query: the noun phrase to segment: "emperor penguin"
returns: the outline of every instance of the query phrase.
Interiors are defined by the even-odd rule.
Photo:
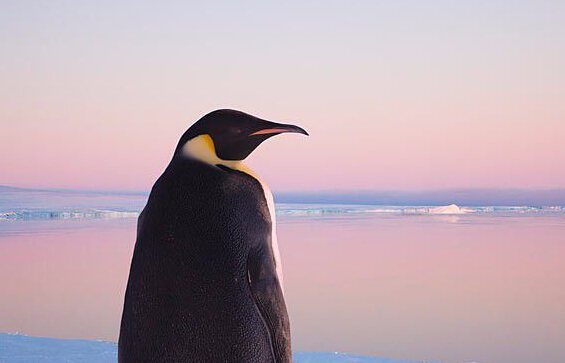
[[[284,298],[282,269],[275,230],[275,216],[273,198],[269,188],[242,162],[257,146],[270,137],[283,133],[309,134],[298,126],[267,121],[239,111],[224,109],[214,111],[202,117],[183,134],[166,169],[153,186],[146,205],[138,219],[137,236],[125,296],[118,347],[118,363],[173,362],[287,363],[292,361],[289,321]]]

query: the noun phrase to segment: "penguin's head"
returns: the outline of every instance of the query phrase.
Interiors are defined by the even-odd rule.
[[[309,135],[306,131],[298,126],[273,122],[261,119],[243,112],[229,109],[220,109],[207,114],[200,119],[182,135],[174,155],[198,155],[202,158],[216,158],[227,161],[240,161],[246,158],[257,146],[270,137],[283,133],[299,133]]]

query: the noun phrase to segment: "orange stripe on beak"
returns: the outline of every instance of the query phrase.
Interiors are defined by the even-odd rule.
[[[290,130],[283,128],[268,128],[270,129],[265,129],[254,132],[249,135],[249,136],[258,135],[271,134],[276,133],[289,132]]]

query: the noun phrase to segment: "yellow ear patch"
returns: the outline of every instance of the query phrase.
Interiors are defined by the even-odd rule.
[[[215,146],[213,140],[210,135],[204,134],[196,137],[190,140],[183,146],[182,151],[183,155],[214,165],[218,164],[220,160],[215,151]]]
[[[189,140],[182,148],[183,155],[192,158],[197,159],[212,165],[216,165],[221,164],[236,170],[246,169],[245,168],[240,160],[224,160],[218,157],[215,150],[215,145],[212,137],[208,134],[203,134]]]
[[[206,134],[202,135],[201,136],[203,140],[206,144],[207,145],[209,150],[215,155],[217,155],[215,151],[215,146],[213,140],[210,135]]]

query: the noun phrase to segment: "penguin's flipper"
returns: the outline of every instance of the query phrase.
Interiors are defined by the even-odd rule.
[[[251,249],[248,260],[248,273],[250,288],[259,311],[267,327],[269,334],[275,362],[278,363],[288,363],[292,362],[289,321],[282,290],[277,277],[272,250],[265,245]]]

